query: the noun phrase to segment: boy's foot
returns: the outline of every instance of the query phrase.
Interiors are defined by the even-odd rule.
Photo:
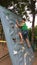
[[[20,44],[23,44],[24,42],[24,40],[22,38],[20,41]]]
[[[29,48],[32,46],[29,44],[28,47]]]
[[[20,44],[23,44],[23,41],[20,41]]]

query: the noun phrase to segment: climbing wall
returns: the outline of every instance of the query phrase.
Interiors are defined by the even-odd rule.
[[[17,27],[16,29],[16,20],[17,18],[20,22],[21,19],[22,18],[13,13],[3,7],[0,6],[0,17],[2,24],[5,36],[7,43],[9,54],[13,65],[31,65],[32,62],[34,57],[32,48],[30,47],[29,49],[24,41],[24,44],[22,44],[24,45],[20,44],[20,39],[18,33],[20,31]]]

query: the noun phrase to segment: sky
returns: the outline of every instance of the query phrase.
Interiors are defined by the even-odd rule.
[[[32,27],[32,23],[31,23],[27,21],[26,23],[29,29],[30,28]],[[32,22],[33,18],[32,19],[32,15],[29,15],[29,11],[27,11],[27,13],[31,22]],[[34,26],[36,26],[37,24],[37,13],[35,16],[35,21]],[[37,10],[37,1],[35,4],[36,9],[35,7],[35,10]]]
[[[29,22],[27,21],[26,23],[29,29],[30,28],[32,27],[32,22]],[[35,21],[34,26],[36,26],[37,24],[37,14],[35,17]],[[30,20],[32,21],[32,17],[30,15]]]

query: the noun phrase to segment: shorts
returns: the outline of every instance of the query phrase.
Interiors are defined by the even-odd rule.
[[[22,31],[23,40],[24,39],[28,38],[28,30],[26,30]]]

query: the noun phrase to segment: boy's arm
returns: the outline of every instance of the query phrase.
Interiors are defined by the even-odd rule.
[[[21,26],[18,22],[18,20],[16,20],[16,23],[19,28],[21,28]]]

